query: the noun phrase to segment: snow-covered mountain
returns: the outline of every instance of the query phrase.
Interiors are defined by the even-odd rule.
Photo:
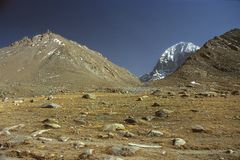
[[[160,57],[157,63],[151,72],[140,77],[140,80],[145,82],[148,81],[152,81],[162,79],[177,70],[178,67],[181,66],[190,55],[200,48],[200,47],[197,46],[190,42],[180,42],[172,46],[163,52]]]

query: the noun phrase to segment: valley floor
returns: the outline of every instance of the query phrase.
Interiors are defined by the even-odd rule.
[[[96,99],[82,99],[83,93],[70,93],[55,95],[52,100],[47,100],[45,96],[25,98],[23,102],[19,102],[9,99],[8,102],[0,102],[0,160],[4,159],[8,160],[17,159],[31,160],[36,159],[64,159],[68,160],[81,159],[137,160],[156,160],[160,159],[173,160],[235,160],[240,159],[240,95],[235,96],[231,95],[224,97],[208,97],[196,98],[193,96],[183,98],[178,95],[170,96],[157,96],[150,94],[128,94],[96,92]],[[119,123],[125,125],[125,130],[106,129],[109,131],[103,131],[105,125],[112,124]],[[181,146],[174,146],[172,140],[175,138],[180,138],[186,141],[186,144]],[[46,108],[40,107],[46,103],[55,103],[63,106],[59,108]],[[156,146],[156,148],[130,147],[129,143],[141,144],[145,145]],[[167,109],[168,113],[154,118],[155,112],[163,109]],[[46,132],[35,136],[31,133],[44,129]],[[163,132],[163,134],[148,134],[151,130]],[[56,126],[46,126],[46,122],[42,122],[49,117],[48,122]],[[204,127],[200,129],[191,128],[196,125]],[[21,124],[15,128],[5,128]],[[46,127],[54,127],[46,131]],[[129,116],[133,117],[125,121]]]

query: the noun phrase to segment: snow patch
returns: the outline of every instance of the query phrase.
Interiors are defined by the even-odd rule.
[[[60,45],[65,46],[65,44],[60,40],[56,38],[53,40],[56,44],[57,43]]]

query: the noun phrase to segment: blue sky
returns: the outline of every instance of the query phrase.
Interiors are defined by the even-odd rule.
[[[90,48],[100,52],[114,63],[126,68],[138,76],[150,71],[157,61],[161,53],[167,48],[180,41],[192,42],[197,45],[201,46],[208,40],[233,28],[240,28],[240,0],[10,0],[4,7],[0,7],[0,47],[4,47],[15,41],[20,39],[25,36],[30,36],[45,32],[49,29],[65,37],[86,45]]]

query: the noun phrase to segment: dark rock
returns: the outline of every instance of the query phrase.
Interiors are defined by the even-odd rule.
[[[200,125],[196,125],[192,126],[192,131],[195,132],[201,132],[205,131],[204,127]]]
[[[56,109],[57,108],[61,108],[63,106],[53,103],[49,103],[51,104],[45,104],[41,107],[44,108],[52,108]]]
[[[133,117],[129,116],[128,118],[124,120],[127,124],[135,125],[139,122]]]
[[[152,104],[152,107],[156,107],[161,106],[159,103],[155,102]]]
[[[87,99],[92,99],[92,100],[96,99],[96,95],[92,93],[87,93],[89,94],[85,94],[81,97]]]
[[[239,90],[235,90],[230,93],[233,95],[240,95],[240,91]]]
[[[111,147],[110,151],[109,152],[110,154],[118,156],[132,156],[136,154],[136,152],[140,149],[137,147],[126,146],[118,145],[120,146],[115,146]]]

